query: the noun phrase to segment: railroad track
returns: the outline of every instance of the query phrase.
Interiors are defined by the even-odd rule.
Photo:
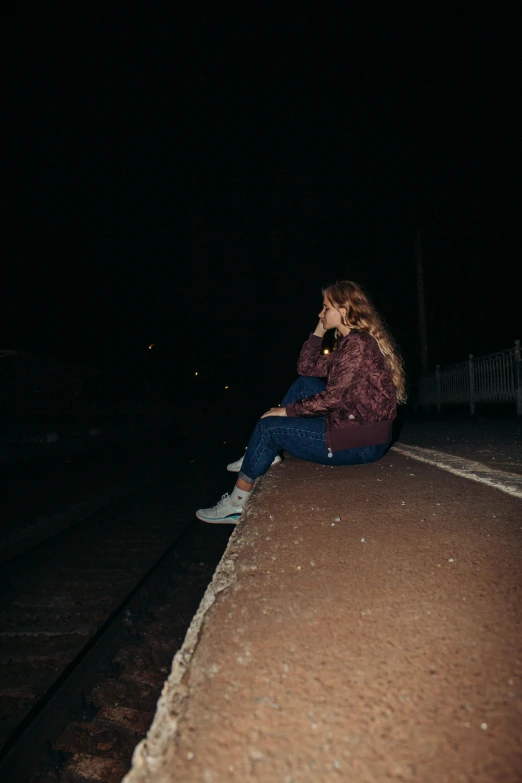
[[[129,768],[132,750],[148,729],[169,667],[225,548],[232,528],[205,525],[194,520],[190,482],[173,484],[166,475],[19,556],[2,564],[3,596],[0,617],[0,779],[6,783],[119,782]],[[184,490],[190,497],[183,503]]]

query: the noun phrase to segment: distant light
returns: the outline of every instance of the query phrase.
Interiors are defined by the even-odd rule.
[[[152,345],[151,343],[148,347],[148,350],[150,350],[155,346],[154,342]]]
[[[198,374],[197,370],[194,374],[195,374],[196,377]]]
[[[223,388],[227,389],[230,387],[226,386]]]
[[[324,355],[329,354],[329,349],[324,349]]]

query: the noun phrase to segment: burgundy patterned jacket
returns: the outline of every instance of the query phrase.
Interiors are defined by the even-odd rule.
[[[333,452],[348,448],[381,444],[391,442],[392,423],[397,413],[396,392],[388,365],[374,338],[365,331],[352,330],[339,340],[335,351],[321,356],[322,338],[311,334],[303,346],[297,364],[297,371],[302,376],[327,377],[325,390],[313,396],[286,406],[287,415],[293,417],[326,416],[326,444],[329,451]]]

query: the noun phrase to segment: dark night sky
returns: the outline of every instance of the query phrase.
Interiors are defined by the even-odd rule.
[[[153,341],[177,355],[211,353],[213,358],[271,377],[281,371],[291,381],[300,345],[316,322],[322,283],[345,277],[365,284],[401,346],[412,377],[419,367],[419,352],[414,247],[417,223],[422,229],[430,364],[445,363],[509,347],[522,333],[519,311],[519,146],[515,107],[518,100],[516,22],[500,4],[480,8],[452,3],[391,5],[387,14],[378,6],[308,12],[224,10],[210,3],[114,3],[80,6],[51,3],[14,7],[4,30],[8,63],[3,179],[7,278],[0,300],[3,348],[52,353],[82,361],[131,367]]]

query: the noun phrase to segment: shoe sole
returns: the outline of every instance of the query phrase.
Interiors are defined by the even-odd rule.
[[[231,468],[227,466],[227,470],[230,472],[235,472],[235,473],[239,472],[241,468]],[[271,466],[277,464],[282,461],[282,458],[280,457],[278,458],[276,458],[271,464]]]
[[[215,518],[211,519],[203,517],[196,513],[196,517],[201,521],[211,524],[231,524],[236,525],[240,517],[240,514],[231,515],[225,518]]]

